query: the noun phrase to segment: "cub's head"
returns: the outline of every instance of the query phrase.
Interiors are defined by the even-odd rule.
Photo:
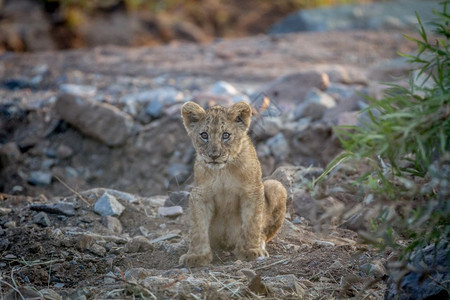
[[[182,107],[181,112],[184,125],[201,160],[208,166],[214,169],[218,169],[223,167],[229,162],[233,161],[241,151],[247,137],[247,133],[250,123],[252,111],[250,106],[244,102],[240,102],[235,104],[229,108],[225,108],[220,106],[213,106],[205,111],[202,107],[193,102],[187,102]]]

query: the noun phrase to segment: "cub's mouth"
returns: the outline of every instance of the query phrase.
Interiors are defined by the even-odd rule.
[[[227,164],[228,160],[228,158],[225,159],[220,161],[209,161],[205,160],[205,162],[208,167],[215,168],[221,168]]]

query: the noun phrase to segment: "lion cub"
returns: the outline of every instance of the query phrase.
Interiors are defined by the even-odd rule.
[[[189,201],[190,213],[190,242],[189,251],[180,257],[180,263],[192,266],[208,265],[212,259],[212,253],[211,248],[222,248],[233,249],[240,259],[251,260],[261,256],[268,256],[265,246],[275,235],[282,225],[285,216],[287,195],[284,186],[276,180],[267,180],[263,183],[261,179],[261,167],[254,147],[247,133],[250,124],[252,112],[251,107],[243,102],[235,104],[229,108],[215,106],[205,110],[194,102],[187,102],[182,107],[181,112],[184,125],[192,141],[197,154],[194,169],[194,184]]]

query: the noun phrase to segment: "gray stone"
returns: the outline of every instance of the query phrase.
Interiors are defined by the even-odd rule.
[[[8,208],[0,207],[0,216],[8,215],[12,210],[13,209]]]
[[[315,240],[314,242],[315,244],[327,247],[334,247],[335,245],[334,243],[327,241]]]
[[[124,274],[124,279],[127,281],[133,282],[136,283],[136,282],[144,279],[152,275],[153,273],[151,270],[143,268],[132,268],[127,270],[126,270]]]
[[[309,91],[305,97],[305,101],[296,107],[294,114],[294,118],[297,119],[309,117],[313,120],[321,119],[325,111],[336,106],[336,102],[332,97],[325,93],[315,88],[314,88]]]
[[[329,78],[327,74],[319,71],[306,71],[304,72],[294,73],[279,78],[263,87],[262,86],[261,92],[263,92],[274,102],[280,107],[288,108],[288,109],[293,107],[304,101],[305,97],[311,88],[316,88],[323,91],[327,89],[329,85]]]
[[[6,228],[16,228],[17,226],[16,222],[14,221],[10,221],[6,222],[3,226]]]
[[[154,196],[146,198],[143,199],[143,203],[147,205],[160,207],[158,206],[164,206],[166,202],[167,204],[168,197],[165,195],[158,195]]]
[[[168,207],[159,207],[158,210],[158,214],[164,217],[174,218],[179,216],[183,214],[183,208],[180,206],[172,206]]]
[[[366,275],[372,276],[376,278],[380,278],[387,273],[383,265],[379,262],[374,262],[376,263],[366,263],[360,266],[360,271],[364,273]]]
[[[294,274],[288,274],[284,275],[280,275],[272,277],[268,277],[264,278],[264,282],[268,286],[270,290],[280,293],[280,291],[294,292],[297,297],[303,298],[305,292],[304,288],[300,285],[299,281]]]
[[[329,267],[331,269],[340,269],[344,268],[344,267],[341,262],[337,261],[333,262]]]
[[[154,100],[158,100],[161,104],[166,105],[174,103],[183,99],[183,95],[184,94],[172,87],[163,87],[152,90],[144,91],[122,97],[119,101],[124,103],[131,102],[137,102],[148,103]]]
[[[143,236],[136,236],[130,241],[125,245],[124,250],[127,253],[132,253],[143,252],[152,251],[154,248],[153,244],[146,238]]]
[[[115,217],[111,216],[104,216],[102,219],[103,225],[107,228],[112,232],[116,234],[121,234],[122,232],[122,225],[119,219]]]
[[[58,293],[51,289],[47,288],[45,289],[41,289],[39,292],[45,300],[62,300],[62,296],[58,294]]]
[[[90,246],[88,249],[89,251],[98,256],[102,256],[101,257],[105,256],[106,253],[106,249],[102,246],[95,243],[91,245]]]
[[[251,130],[251,135],[259,139],[265,140],[266,139],[272,137],[278,133],[279,133],[281,128],[283,127],[283,123],[280,117],[262,117],[257,120],[257,121],[252,123]]]
[[[422,249],[416,250],[408,262],[408,269],[403,268],[397,269],[388,265],[389,269],[389,279],[387,283],[387,290],[385,294],[385,299],[390,300],[397,299],[402,300],[444,299],[448,299],[450,287],[450,272],[448,266],[448,261],[450,248],[447,241],[443,241],[436,246],[430,245]],[[404,270],[412,270],[405,274]]]
[[[120,216],[123,211],[124,211],[125,207],[119,202],[117,200],[115,197],[106,192],[97,200],[97,201],[94,206],[94,211],[100,215],[103,216]]]
[[[116,146],[124,144],[128,138],[135,130],[134,122],[130,116],[112,105],[105,103],[99,103],[86,99],[67,94],[64,94],[59,96],[56,102],[55,107],[56,112],[62,119],[78,129],[83,133],[100,141],[110,146]]]
[[[6,166],[13,163],[18,161],[21,157],[21,153],[19,148],[17,144],[12,142],[11,142],[1,145],[0,146],[0,165],[2,165]]]
[[[178,238],[180,238],[180,234],[170,233],[157,238],[150,241],[150,243],[154,244],[157,243],[164,241],[173,239]]]
[[[32,210],[39,211],[43,211],[49,213],[60,214],[68,216],[74,216],[75,214],[75,207],[73,203],[67,202],[59,202],[55,204],[44,203],[46,204],[44,204],[34,203],[30,205],[30,209]]]
[[[97,88],[93,86],[82,85],[72,84],[62,84],[60,87],[60,92],[64,94],[70,94],[75,96],[86,97],[94,97],[97,91]]]
[[[282,161],[288,157],[290,151],[289,149],[289,145],[284,136],[281,132],[280,132],[268,140],[267,139],[267,144],[270,149],[272,153],[278,161]]]
[[[109,271],[104,277],[104,283],[107,284],[112,284],[116,282],[116,278],[115,274],[111,271]]]
[[[159,99],[154,99],[146,106],[145,110],[147,114],[153,118],[158,118],[162,117],[163,113],[164,106],[163,105]]]
[[[359,123],[359,118],[360,112],[358,111],[351,111],[347,112],[343,112],[337,115],[336,121],[335,125],[339,126],[348,125],[357,126]]]
[[[210,92],[214,95],[223,95],[234,96],[240,94],[240,93],[234,86],[227,82],[223,81],[218,81],[211,87]]]
[[[189,202],[190,193],[186,191],[176,191],[178,192],[173,192],[169,193],[169,196],[164,205],[165,206],[180,206],[187,209]]]
[[[66,145],[62,144],[56,148],[55,153],[56,158],[64,159],[65,158],[71,157],[73,154],[73,149]]]
[[[46,186],[50,184],[52,180],[52,175],[50,172],[40,171],[34,171],[30,173],[27,182],[33,185],[40,186]]]
[[[137,203],[139,200],[135,195],[128,193],[112,189],[104,189],[104,191],[120,200],[122,200],[128,203]]]
[[[33,218],[33,222],[36,224],[40,225],[44,227],[48,227],[51,226],[51,222],[48,216],[45,212],[38,212]]]

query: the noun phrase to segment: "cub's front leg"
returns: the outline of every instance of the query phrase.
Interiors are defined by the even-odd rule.
[[[253,260],[259,257],[269,256],[263,245],[263,241],[261,236],[262,232],[262,228],[264,207],[264,191],[262,186],[259,188],[245,191],[241,199],[240,203],[242,223],[241,234],[237,242],[236,248],[238,257],[245,260]]]
[[[209,264],[212,259],[212,255],[209,237],[209,228],[213,212],[213,205],[212,200],[208,202],[206,198],[202,197],[201,193],[192,192],[189,200],[190,212],[190,227],[189,232],[190,244],[188,252],[180,257],[179,263],[189,266],[204,266]]]

